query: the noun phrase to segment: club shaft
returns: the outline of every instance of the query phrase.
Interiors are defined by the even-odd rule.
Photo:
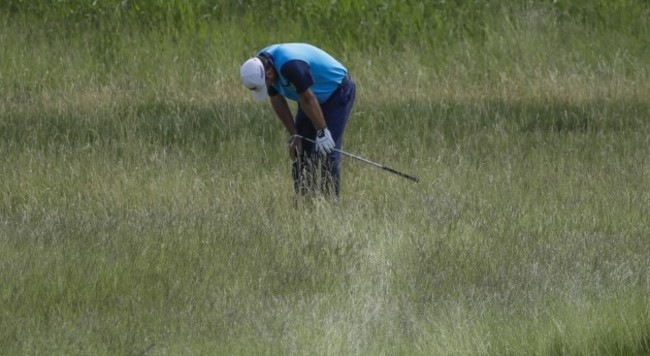
[[[386,166],[359,156],[333,147],[334,151],[366,163],[372,165],[381,169],[397,175],[413,181],[415,182],[419,182],[419,178],[396,170]],[[301,136],[297,136],[307,141],[315,144],[316,142],[314,140]]]

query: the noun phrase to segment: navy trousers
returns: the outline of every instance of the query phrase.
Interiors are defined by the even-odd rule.
[[[295,193],[301,195],[308,193],[321,193],[327,195],[335,194],[337,197],[340,193],[341,174],[340,170],[341,154],[334,151],[324,156],[316,152],[314,143],[302,140],[303,153],[293,162],[292,171]],[[356,83],[348,76],[327,101],[320,105],[325,121],[335,143],[337,149],[341,149],[344,130],[352,110],[356,95]],[[299,106],[295,119],[295,124],[299,135],[315,140],[317,131],[308,117]]]

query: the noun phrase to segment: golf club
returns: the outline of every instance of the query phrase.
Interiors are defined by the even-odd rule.
[[[389,172],[405,178],[415,182],[419,182],[419,178],[405,173],[403,173],[391,168],[356,155],[334,148],[333,150],[340,153],[353,158],[369,164]],[[305,137],[298,135],[298,137],[315,144],[315,141]]]

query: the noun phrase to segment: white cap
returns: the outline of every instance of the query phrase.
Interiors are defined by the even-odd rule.
[[[265,81],[265,72],[263,62],[258,58],[251,58],[245,62],[241,67],[240,72],[242,82],[245,87],[252,91],[254,98],[259,101],[264,100],[267,96],[267,89]]]

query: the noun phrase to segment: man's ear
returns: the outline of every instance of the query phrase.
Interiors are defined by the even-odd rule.
[[[273,80],[275,80],[275,72],[272,66],[269,66],[265,68],[265,74],[266,78],[270,78]]]

